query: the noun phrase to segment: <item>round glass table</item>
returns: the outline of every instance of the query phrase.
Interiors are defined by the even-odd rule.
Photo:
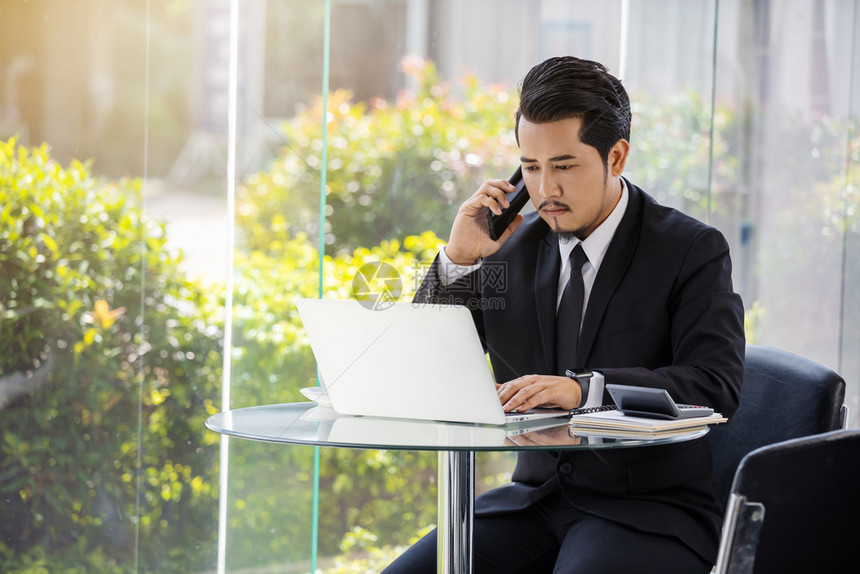
[[[579,434],[569,426],[567,416],[498,426],[403,419],[341,415],[332,409],[309,402],[250,407],[221,412],[210,417],[205,426],[215,432],[234,437],[265,442],[324,447],[394,450],[426,450],[439,452],[438,516],[438,568],[441,573],[472,573],[472,526],[474,511],[474,483],[475,451],[490,451],[604,449],[640,447],[692,440],[703,436],[709,431],[706,427],[655,438],[619,437],[591,432]]]

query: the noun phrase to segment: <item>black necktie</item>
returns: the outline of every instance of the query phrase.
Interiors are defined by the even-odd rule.
[[[570,253],[570,278],[564,290],[556,316],[556,373],[563,376],[568,369],[573,370],[583,365],[577,365],[577,349],[580,329],[581,325],[584,294],[584,286],[581,269],[584,264],[588,259],[580,243]]]

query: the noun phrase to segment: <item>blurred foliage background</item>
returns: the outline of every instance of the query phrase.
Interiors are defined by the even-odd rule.
[[[181,255],[167,249],[165,226],[142,217],[141,182],[127,179],[105,180],[93,176],[88,163],[57,165],[46,146],[27,149],[13,139],[0,144],[0,493],[4,501],[0,532],[0,570],[7,572],[204,572],[214,562],[217,532],[218,436],[202,427],[206,418],[219,410],[225,305],[222,286],[189,279],[180,270]],[[365,263],[384,260],[401,272],[407,301],[444,238],[457,207],[485,177],[504,177],[515,169],[518,154],[512,131],[516,92],[466,76],[452,85],[439,80],[432,63],[408,59],[403,66],[414,87],[391,100],[356,102],[343,90],[329,95],[328,166],[322,166],[322,103],[312,103],[283,127],[288,138],[277,161],[239,186],[236,216],[240,232],[235,251],[232,362],[233,407],[303,400],[298,389],[315,385],[315,365],[293,303],[297,297],[316,297],[319,289],[317,236],[322,223],[327,245],[321,286],[325,297],[348,298],[354,273]],[[330,449],[321,451],[320,554],[339,557],[327,566],[330,572],[373,571],[435,522],[436,454]],[[628,176],[659,199],[700,217],[729,216],[743,199],[736,186],[742,125],[733,109],[717,107],[711,152],[710,105],[691,92],[660,101],[637,99]],[[230,565],[238,569],[307,560],[313,475],[312,449],[232,441],[229,503]],[[857,217],[836,217],[843,201],[856,201],[857,181],[815,183],[816,194],[804,216],[821,222],[822,229],[857,229]],[[508,480],[512,458],[502,454],[479,455],[480,492]],[[821,120],[809,145],[834,150],[845,125]],[[323,223],[318,218],[320,169],[327,168],[327,211]],[[762,263],[767,273],[778,273],[791,254],[778,252]],[[750,336],[766,310],[752,304],[747,326]],[[786,193],[808,189],[786,169]]]
[[[186,279],[177,270],[178,259],[167,251],[163,226],[141,219],[139,181],[101,181],[92,177],[86,164],[75,162],[64,168],[51,160],[46,146],[26,150],[11,140],[0,145],[0,340],[3,346],[0,386],[11,393],[2,414],[2,444],[0,448],[0,492],[4,501],[0,533],[0,567],[3,571],[126,572],[138,559],[134,552],[140,538],[148,541],[138,560],[149,571],[172,570],[176,563],[206,561],[214,550],[211,532],[211,507],[218,494],[212,487],[212,469],[217,463],[214,438],[199,432],[206,416],[214,412],[221,374],[223,300]],[[14,392],[13,382],[23,377],[28,383],[23,392]]]
[[[431,231],[440,235],[446,233],[466,190],[475,190],[486,177],[508,177],[520,160],[511,126],[516,94],[499,86],[481,84],[475,76],[466,76],[454,85],[439,80],[434,64],[418,59],[405,59],[402,69],[414,84],[416,89],[401,92],[393,102],[377,98],[367,102],[354,102],[350,91],[334,91],[328,98],[328,140],[325,232],[327,244],[332,253],[345,253],[386,240]],[[270,170],[248,178],[240,188],[238,218],[246,247],[265,253],[302,230],[312,237],[318,235],[323,103],[320,97],[283,126],[287,139],[281,155]]]

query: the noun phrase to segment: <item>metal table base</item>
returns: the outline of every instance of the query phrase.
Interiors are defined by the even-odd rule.
[[[473,570],[473,551],[472,547],[473,535],[475,466],[475,451],[440,451],[438,455],[438,509],[437,542],[437,572],[448,574],[471,574]]]

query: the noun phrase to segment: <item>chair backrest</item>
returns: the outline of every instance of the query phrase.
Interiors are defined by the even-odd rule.
[[[734,475],[738,465],[744,456],[759,447],[795,438],[831,431],[842,428],[842,409],[845,392],[845,383],[842,377],[826,367],[808,359],[777,349],[747,344],[743,386],[738,410],[726,425],[718,425],[709,432],[708,437],[713,452],[715,493],[722,503],[726,504]]]
[[[820,573],[856,571],[857,518],[860,514],[860,490],[857,486],[860,470],[860,429],[836,431],[777,443],[760,448],[744,457],[735,476],[716,569],[717,573],[745,574],[780,572],[809,572]]]

